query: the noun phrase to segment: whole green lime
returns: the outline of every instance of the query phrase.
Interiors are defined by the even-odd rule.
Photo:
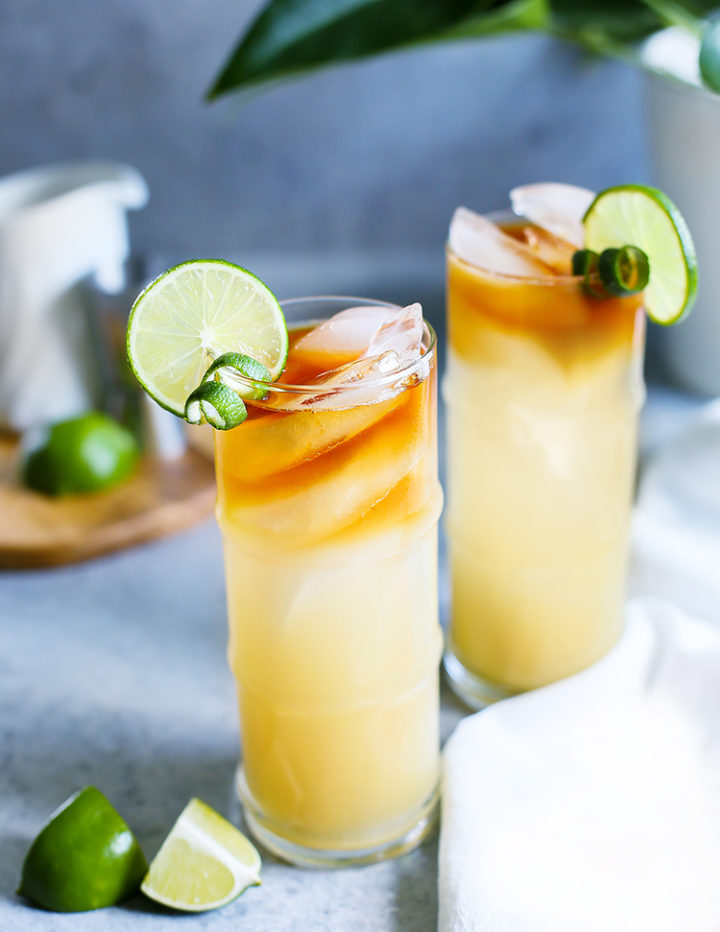
[[[138,446],[132,434],[109,416],[100,412],[89,412],[78,417],[54,424],[45,431],[40,439],[25,455],[22,466],[22,477],[25,484],[32,489],[52,496],[104,490],[120,482],[130,474],[138,460]]]
[[[61,912],[87,911],[116,904],[137,893],[147,869],[147,862],[130,828],[105,797],[96,788],[89,786],[70,797],[52,817],[34,840],[25,858],[18,893],[45,909]]]

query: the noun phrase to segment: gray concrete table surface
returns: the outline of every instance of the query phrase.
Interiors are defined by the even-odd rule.
[[[262,887],[248,890],[238,901],[217,912],[192,916],[169,914],[138,898],[122,906],[85,914],[62,915],[33,910],[14,894],[26,848],[51,811],[78,787],[92,783],[104,792],[132,825],[148,857],[153,856],[177,815],[191,796],[200,797],[225,814],[237,816],[231,785],[238,756],[237,718],[233,685],[225,657],[226,635],[223,570],[219,533],[211,521],[191,532],[80,565],[51,570],[0,573],[0,932],[55,932],[95,930],[242,930],[261,932],[430,932],[437,927],[437,838],[406,857],[365,868],[333,872],[293,869],[265,855]],[[652,393],[643,421],[644,449],[669,435],[695,411],[698,403],[662,390]],[[463,712],[450,696],[444,695],[442,731],[447,735]]]
[[[380,932],[427,932],[436,926],[436,837],[403,859],[363,868],[333,872],[293,869],[264,854],[263,883],[220,911],[194,916],[175,915],[155,908],[141,896],[121,907],[64,916],[32,909],[14,894],[24,853],[49,814],[77,788],[91,783],[105,793],[134,829],[147,856],[152,858],[177,815],[191,796],[200,797],[226,815],[238,817],[231,788],[238,755],[237,717],[233,684],[225,657],[226,635],[223,570],[219,531],[210,522],[189,533],[83,564],[52,570],[0,574],[0,931],[9,932],[83,930],[246,930],[250,932]],[[443,729],[446,733],[463,712],[448,697]]]

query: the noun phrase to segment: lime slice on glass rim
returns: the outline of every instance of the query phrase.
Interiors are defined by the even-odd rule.
[[[693,241],[684,219],[675,205],[664,193],[654,188],[640,185],[625,185],[606,189],[597,195],[583,217],[586,247],[599,253],[606,249],[631,244],[647,253],[650,269],[649,283],[644,290],[644,303],[648,315],[656,324],[667,325],[677,323],[690,311],[696,295],[697,285],[697,261]]]
[[[275,381],[283,371],[288,351],[288,337],[285,319],[277,299],[264,283],[246,269],[222,260],[190,260],[170,269],[149,284],[135,301],[130,314],[127,336],[127,355],[135,376],[148,394],[160,405],[180,417],[186,416],[186,401],[199,388],[201,404],[193,408],[194,414],[214,409],[218,403],[222,408],[232,401],[229,395],[217,391],[204,378],[210,365],[224,354],[234,353],[260,363],[269,376],[268,381]],[[238,422],[239,410],[235,411],[219,411],[217,426],[224,430]],[[257,389],[237,387],[234,393],[242,405],[239,395],[257,398]]]
[[[235,899],[250,886],[260,884],[261,857],[248,839],[235,827],[202,801],[194,798],[187,805],[172,828],[153,861],[141,887],[144,894],[156,902],[174,909],[190,912],[202,912],[223,906]]]

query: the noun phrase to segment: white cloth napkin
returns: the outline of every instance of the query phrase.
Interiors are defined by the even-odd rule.
[[[720,399],[706,405],[696,417],[653,455],[643,469],[634,519],[630,583],[631,592],[637,595],[651,594],[665,597],[687,611],[720,623]]]
[[[715,402],[651,458],[642,475],[633,531],[631,591],[666,597],[637,599],[629,604],[626,631],[615,649],[589,670],[549,687],[503,702],[462,721],[446,746],[439,882],[439,932],[720,932],[720,626],[688,617],[678,606],[720,623],[720,402]]]
[[[692,619],[661,602],[638,601],[630,605],[627,629],[617,647],[590,670],[544,689],[499,704],[461,721],[446,747],[439,882],[440,932],[716,932],[720,927],[720,634],[715,627]]]

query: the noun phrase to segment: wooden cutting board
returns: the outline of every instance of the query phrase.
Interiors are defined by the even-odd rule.
[[[0,567],[42,567],[75,562],[183,530],[210,516],[213,512],[215,497],[214,463],[206,455],[191,448],[181,457],[171,462],[145,458],[129,480],[106,492],[55,498],[38,494],[19,485],[17,479],[19,444],[15,439],[0,435]]]

